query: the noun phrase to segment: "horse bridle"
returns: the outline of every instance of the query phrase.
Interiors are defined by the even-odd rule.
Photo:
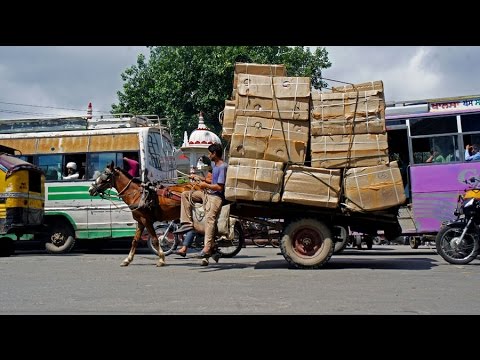
[[[105,189],[112,188],[114,184],[113,181],[113,172],[108,168],[106,168],[95,180],[91,185],[100,196],[100,197],[104,198],[105,193]],[[99,178],[100,180],[100,185],[99,182]]]
[[[104,193],[107,188],[111,188],[114,187],[114,180],[113,182],[114,171],[119,171],[115,168],[113,172],[108,168],[106,168],[104,172],[98,177],[92,185],[100,196],[103,198]],[[117,193],[118,198],[119,197],[123,196],[123,194],[127,189],[134,179],[132,178],[122,190]],[[107,183],[108,186],[105,186],[102,190],[97,184],[98,179],[100,179],[102,184]]]

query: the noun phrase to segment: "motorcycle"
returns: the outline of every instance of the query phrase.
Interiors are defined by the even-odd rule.
[[[476,258],[479,252],[480,245],[479,241],[480,231],[480,178],[473,177],[464,181],[471,187],[465,190],[464,194],[459,196],[457,206],[454,214],[457,218],[450,222],[444,224],[436,236],[435,241],[437,252],[443,259],[452,264],[467,264]]]
[[[178,220],[167,222],[158,222],[154,223],[154,228],[159,240],[160,245],[166,256],[174,253],[177,247],[181,246],[183,235],[174,234],[174,231],[179,227]],[[237,221],[234,224],[234,235],[231,240],[224,236],[215,236],[215,244],[222,258],[231,258],[238,254],[245,244],[245,239],[241,223]],[[200,234],[196,234],[192,244],[190,248],[201,250],[203,247],[204,236]],[[159,255],[153,245],[153,241],[145,230],[142,238],[147,241],[147,246],[154,255]]]

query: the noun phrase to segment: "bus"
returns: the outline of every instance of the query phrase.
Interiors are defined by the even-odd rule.
[[[17,150],[7,146],[0,144],[0,257],[9,256],[14,253],[14,240],[20,239],[21,237],[32,238],[33,233],[44,230],[43,226],[44,214],[44,188],[45,176],[41,169],[30,163],[26,162],[18,157]]]
[[[133,158],[139,161],[139,177],[143,182],[174,179],[176,175],[175,151],[169,129],[157,115],[112,114],[98,118],[78,117],[27,119],[9,119],[0,121],[0,143],[17,149],[22,153],[21,158],[39,167],[45,174],[45,224],[48,230],[42,235],[35,235],[35,239],[44,242],[47,252],[54,254],[68,253],[79,239],[89,247],[98,247],[105,244],[105,240],[127,238],[130,242],[135,233],[136,224],[126,204],[117,195],[115,190],[111,189],[108,198],[91,197],[88,192],[88,188],[94,180],[113,159],[116,166],[123,167],[123,157]],[[67,166],[71,167],[73,162],[78,172],[78,179],[63,179],[67,174]]]
[[[399,161],[405,186],[407,205],[402,207],[399,212],[399,219],[403,234],[413,248],[417,248],[422,242],[438,232],[443,223],[453,219],[458,197],[466,188],[465,181],[474,176],[480,176],[480,161],[465,161],[465,149],[467,145],[480,144],[480,95],[464,96],[386,103],[386,125],[388,133],[388,143],[390,159]]]

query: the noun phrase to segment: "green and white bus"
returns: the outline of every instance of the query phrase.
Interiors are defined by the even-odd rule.
[[[126,238],[130,241],[135,232],[136,224],[127,205],[117,197],[115,189],[111,189],[111,198],[91,197],[88,192],[89,186],[105,167],[109,163],[113,160],[116,166],[123,167],[123,157],[139,159],[139,176],[142,181],[155,181],[176,178],[176,167],[173,142],[169,130],[157,116],[147,115],[116,114],[97,118],[76,117],[29,119],[12,119],[0,121],[0,141],[3,145],[13,147],[21,152],[21,158],[41,168],[45,174],[45,216],[44,221],[49,231],[38,239],[45,242],[46,250],[51,253],[66,253],[72,249],[76,240],[81,240],[88,246],[95,246],[109,239]],[[79,175],[78,179],[63,180],[66,173],[66,164],[75,162]]]

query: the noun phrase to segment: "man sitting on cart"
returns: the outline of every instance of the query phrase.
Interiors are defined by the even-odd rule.
[[[211,183],[207,182],[205,178],[201,178],[198,186],[203,190],[198,190],[183,192],[181,198],[181,227],[174,233],[184,233],[193,230],[193,225],[192,210],[193,204],[190,202],[203,203],[205,208],[205,234],[204,247],[197,257],[208,260],[214,251],[214,239],[216,227],[216,221],[222,207],[224,199],[224,192],[226,179],[227,165],[223,160],[223,149],[221,144],[215,143],[208,146],[208,157],[212,162],[212,176]],[[190,178],[194,179],[198,176],[191,173]],[[208,261],[204,261],[201,265],[208,265]]]

